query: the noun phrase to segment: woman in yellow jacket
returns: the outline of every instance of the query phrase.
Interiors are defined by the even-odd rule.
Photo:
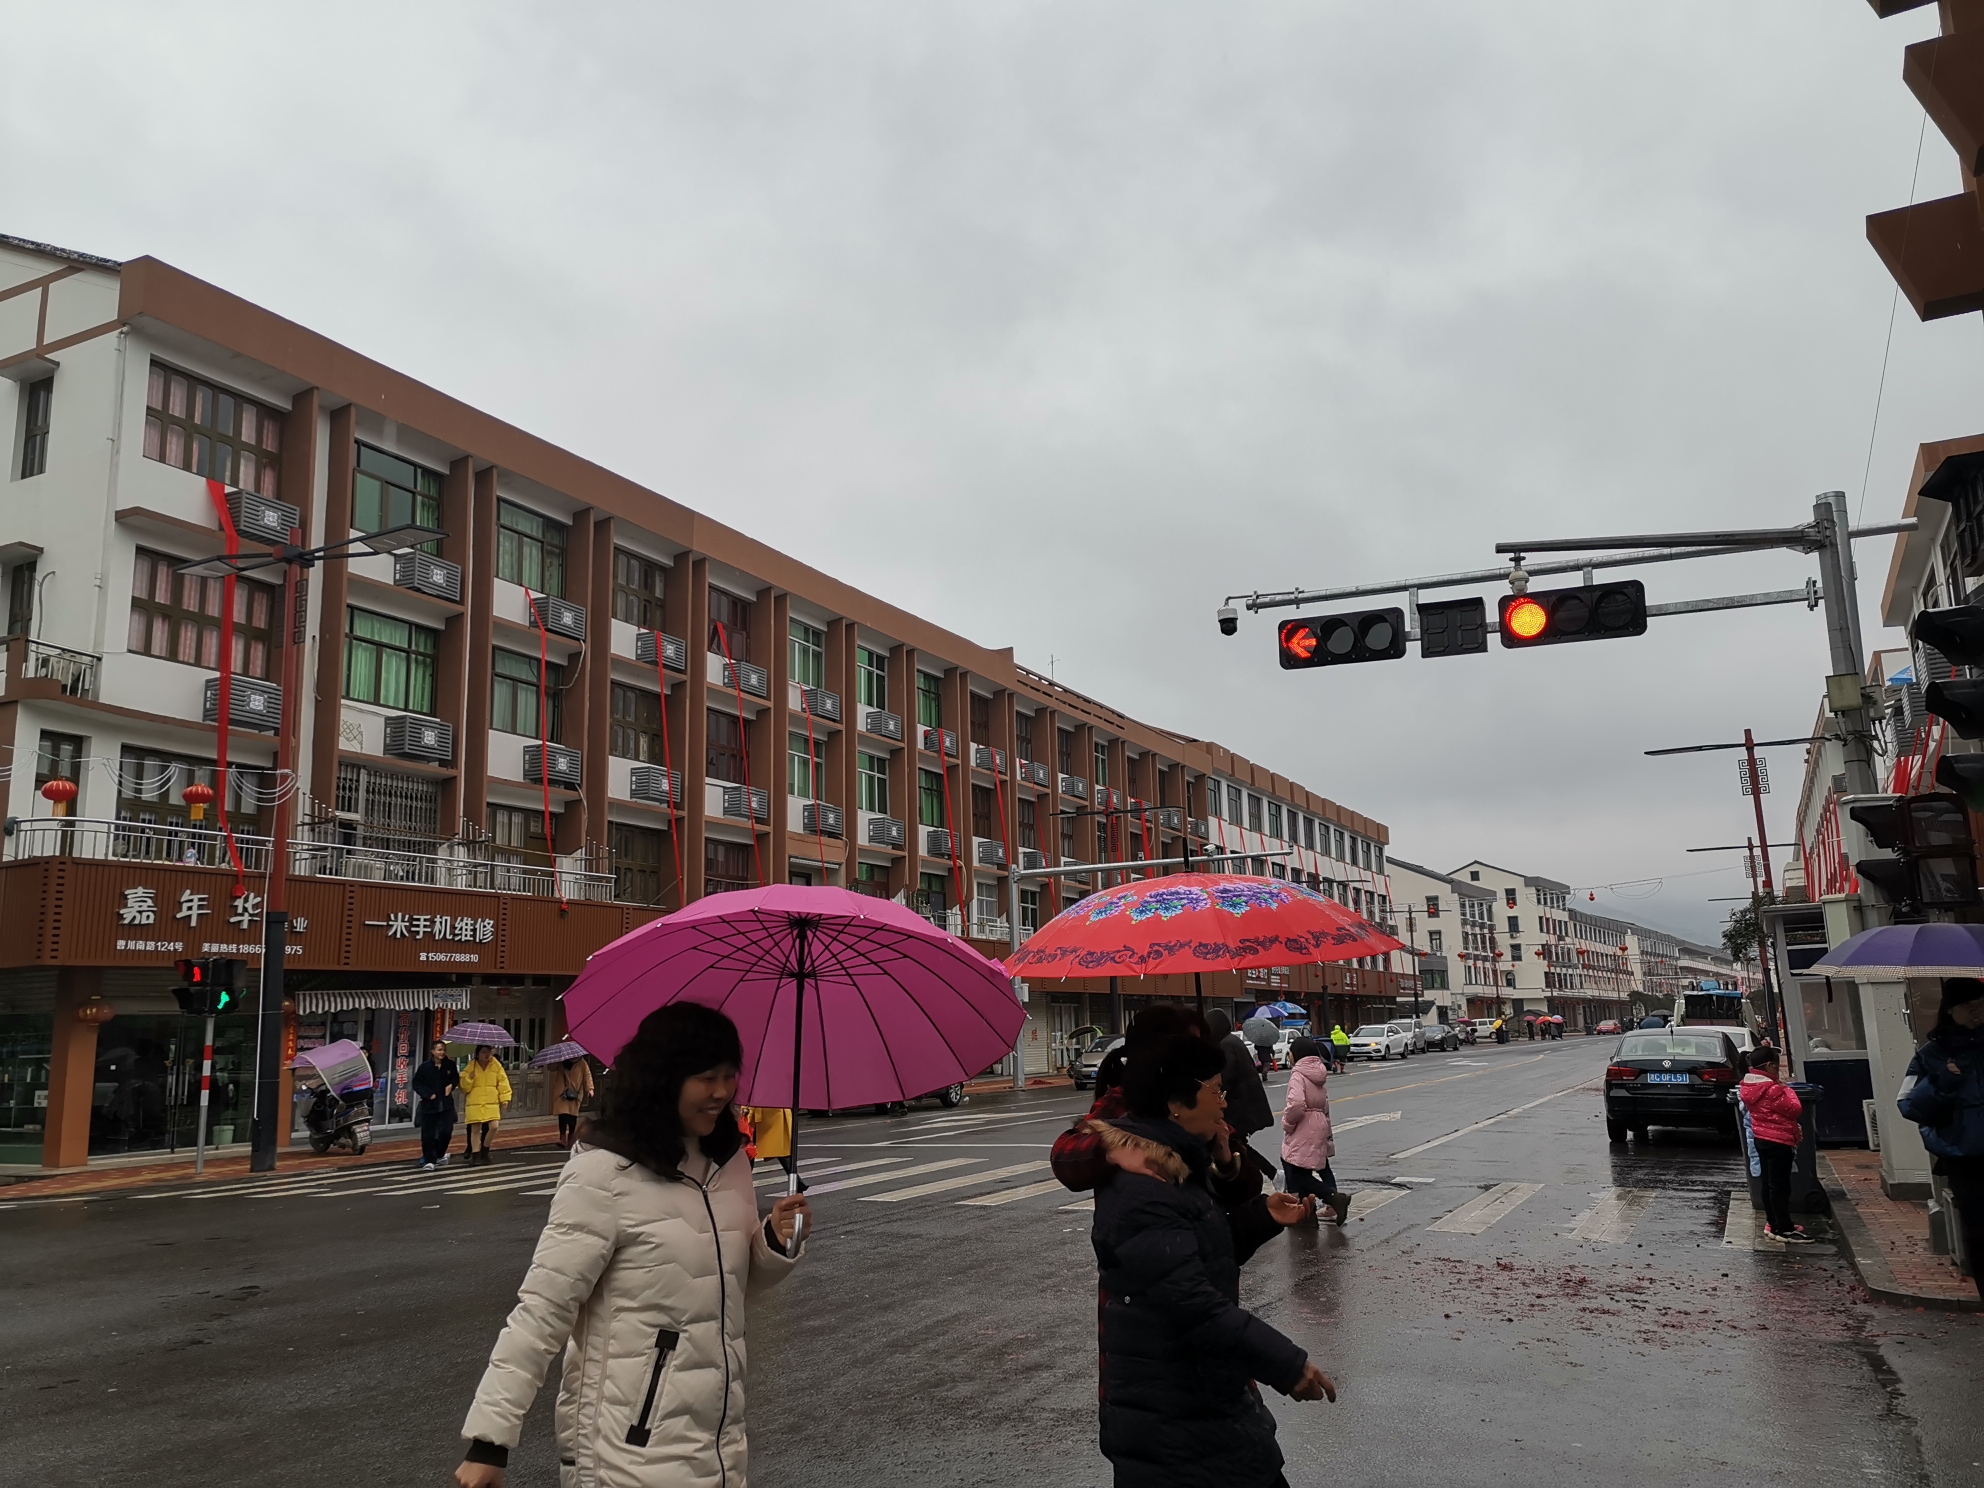
[[[512,1100],[512,1089],[503,1066],[494,1060],[491,1046],[480,1045],[475,1048],[472,1060],[461,1069],[459,1084],[464,1100],[464,1119],[466,1131],[466,1156],[468,1164],[489,1163],[489,1143],[503,1111]],[[477,1131],[483,1135],[478,1153]]]
[[[777,1161],[789,1175],[793,1170],[792,1142],[794,1113],[790,1108],[764,1108],[745,1106],[738,1109],[751,1131],[752,1156],[756,1160],[770,1159]],[[801,1182],[800,1191],[806,1186]]]

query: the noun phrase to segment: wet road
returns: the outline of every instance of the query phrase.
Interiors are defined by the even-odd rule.
[[[1359,1196],[1350,1225],[1290,1232],[1246,1268],[1245,1301],[1303,1344],[1341,1386],[1336,1406],[1272,1399],[1293,1483],[1530,1483],[1552,1474],[1670,1484],[1861,1482],[1941,1485],[1984,1481],[1984,1426],[1976,1409],[1984,1322],[1861,1304],[1843,1257],[1752,1250],[1735,1150],[1706,1138],[1661,1133],[1647,1150],[1607,1146],[1594,1087],[1610,1041],[1568,1040],[1366,1066],[1332,1083],[1340,1179]],[[377,1170],[62,1203],[0,1206],[0,1481],[45,1484],[264,1484],[299,1478],[391,1485],[442,1484],[459,1453],[455,1429],[540,1225],[558,1155],[546,1152],[434,1178]],[[1085,1213],[1047,1179],[1045,1146],[1085,1099],[1058,1089],[887,1118],[839,1117],[806,1123],[804,1143],[822,1231],[804,1272],[753,1307],[752,1480],[761,1485],[1100,1485],[1109,1475],[1095,1449],[1093,1268]],[[548,1390],[514,1459],[513,1484],[552,1484]]]

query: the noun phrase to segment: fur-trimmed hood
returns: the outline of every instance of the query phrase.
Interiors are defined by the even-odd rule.
[[[1100,1140],[1105,1150],[1128,1149],[1141,1153],[1153,1169],[1174,1184],[1184,1184],[1193,1176],[1194,1165],[1184,1152],[1157,1137],[1132,1129],[1136,1125],[1152,1129],[1167,1128],[1190,1141],[1189,1137],[1172,1123],[1139,1122],[1132,1118],[1121,1118],[1114,1122],[1091,1119],[1084,1122],[1082,1129]]]

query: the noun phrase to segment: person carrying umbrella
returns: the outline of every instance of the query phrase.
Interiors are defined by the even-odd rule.
[[[1124,1096],[1129,1113],[1110,1125],[1119,1137],[1138,1143],[1148,1170],[1113,1169],[1097,1191],[1092,1237],[1101,1286],[1101,1451],[1113,1464],[1118,1485],[1219,1485],[1223,1488],[1271,1488],[1285,1482],[1273,1422],[1255,1380],[1299,1400],[1335,1399],[1335,1387],[1299,1346],[1238,1304],[1239,1265],[1287,1220],[1277,1209],[1301,1213],[1305,1206],[1288,1193],[1266,1196],[1234,1210],[1219,1204],[1208,1185],[1214,1142],[1223,1129],[1225,1055],[1197,1038],[1182,1035],[1134,1054],[1125,1067]]]
[[[558,1121],[560,1146],[570,1150],[575,1143],[578,1119],[585,1102],[592,1098],[595,1089],[590,1063],[582,1053],[561,1062],[553,1068],[551,1079],[553,1090],[550,1106]]]
[[[745,1412],[747,1298],[788,1276],[805,1251],[788,1256],[797,1223],[812,1224],[804,1196],[782,1197],[761,1217],[733,1101],[744,1057],[737,1026],[720,1011],[683,1000],[649,1013],[615,1057],[600,1110],[564,1167],[516,1306],[499,1335],[461,1431],[469,1446],[454,1478],[460,1488],[500,1488],[523,1422],[554,1358],[564,1355],[556,1427],[563,1482],[588,1485],[747,1483]]]
[[[416,1115],[421,1135],[421,1170],[428,1171],[445,1164],[456,1113],[453,1097],[460,1080],[459,1068],[448,1055],[446,1041],[436,1038],[430,1046],[428,1058],[416,1068],[411,1083],[418,1100]]]
[[[478,1043],[469,1064],[460,1071],[460,1087],[464,1094],[465,1156],[469,1164],[487,1164],[491,1161],[489,1144],[504,1110],[512,1099],[512,1089],[504,1067],[494,1059],[492,1046]],[[480,1150],[476,1142],[478,1130],[481,1134]]]
[[[1233,1028],[1231,1016],[1226,1010],[1214,1008],[1205,1015],[1213,1041],[1225,1057],[1226,1122],[1244,1138],[1273,1125],[1274,1117],[1252,1048]]]
[[[1980,1295],[1984,1298],[1984,981],[1967,977],[1944,979],[1938,1020],[1909,1064],[1898,1103],[1901,1115],[1920,1126],[1923,1144],[1932,1156],[1932,1170],[1947,1181],[1960,1221],[1966,1251]]]

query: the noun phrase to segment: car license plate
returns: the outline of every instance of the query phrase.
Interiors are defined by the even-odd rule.
[[[1676,1084],[1685,1084],[1689,1082],[1690,1076],[1685,1072],[1649,1072],[1645,1077],[1649,1083]]]

